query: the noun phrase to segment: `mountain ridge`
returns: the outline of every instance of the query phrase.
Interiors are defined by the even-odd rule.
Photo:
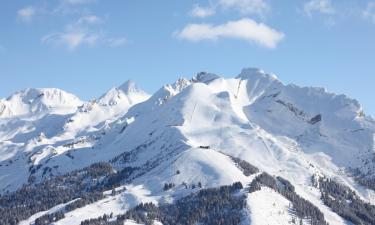
[[[355,192],[358,199],[364,202],[375,204],[375,193],[372,181],[375,177],[375,164],[373,160],[375,147],[375,121],[364,114],[359,103],[343,95],[335,95],[321,88],[302,88],[295,85],[284,85],[276,76],[257,69],[244,69],[236,78],[224,78],[213,74],[202,72],[190,79],[180,78],[174,83],[163,86],[150,97],[129,81],[125,86],[125,90],[134,90],[137,101],[125,101],[123,105],[120,100],[129,98],[132,91],[125,93],[118,88],[113,88],[96,101],[86,102],[73,113],[62,115],[48,115],[33,121],[0,119],[0,192],[13,191],[25,184],[32,186],[49,179],[62,176],[100,162],[109,163],[117,175],[127,177],[120,179],[119,188],[123,187],[128,190],[117,194],[112,198],[103,196],[109,203],[108,209],[103,209],[101,201],[90,202],[85,206],[69,212],[69,216],[55,224],[77,224],[96,215],[81,211],[92,207],[106,214],[113,210],[117,216],[125,212],[119,209],[123,198],[131,202],[126,209],[131,209],[140,203],[153,202],[160,205],[171,204],[202,189],[217,188],[238,182],[248,188],[259,175],[258,185],[270,187],[246,194],[247,207],[259,212],[267,208],[259,199],[258,195],[271,199],[276,195],[283,194],[275,204],[282,204],[277,208],[288,216],[275,217],[274,224],[287,224],[288,220],[299,218],[300,214],[290,214],[287,204],[298,195],[309,201],[305,206],[314,211],[320,210],[328,224],[344,224],[353,219],[329,206],[326,199],[319,196],[322,191],[312,178],[322,183],[329,183],[331,179]],[[277,184],[285,179],[293,186],[293,192],[288,194],[280,190],[270,177],[274,176]],[[259,225],[265,216],[243,209],[248,218]],[[247,176],[243,168],[251,168],[247,163],[257,168],[261,171]],[[128,199],[138,198],[135,202]],[[359,217],[363,221],[369,221]]]

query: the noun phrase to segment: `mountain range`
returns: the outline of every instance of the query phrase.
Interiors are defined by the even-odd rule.
[[[271,225],[288,224],[375,224],[375,120],[365,114],[359,102],[346,96],[332,93],[323,88],[297,86],[292,84],[286,85],[274,75],[256,68],[246,68],[233,78],[227,78],[211,73],[201,72],[191,78],[180,78],[174,83],[165,85],[151,95],[142,90],[131,80],[91,101],[84,101],[69,93],[55,88],[27,89],[15,93],[6,99],[0,99],[0,216],[0,224],[239,224]]]

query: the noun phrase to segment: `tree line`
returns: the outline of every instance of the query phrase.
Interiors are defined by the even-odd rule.
[[[77,200],[64,207],[65,212],[90,204],[104,198],[103,191],[113,189],[121,184],[121,181],[127,179],[137,168],[126,167],[116,173],[110,163],[104,162],[95,163],[88,167],[78,170],[73,171],[67,174],[51,178],[39,183],[31,183],[23,185],[23,187],[14,192],[3,194],[0,198],[0,225],[14,225],[28,218],[38,212],[45,211],[57,205],[69,202],[76,199]],[[51,221],[51,218],[60,219],[60,214],[55,215],[47,215],[38,220],[38,223],[43,223],[43,221]]]
[[[311,225],[329,225],[325,220],[324,215],[317,207],[310,202],[305,199],[301,197],[296,193],[293,185],[287,180],[281,177],[276,177],[276,178],[272,176],[267,173],[263,172],[263,173],[259,175],[254,179],[250,185],[249,190],[250,193],[261,190],[261,187],[264,186],[268,187],[274,190],[283,196],[287,199],[292,203],[295,214],[301,219],[306,219],[310,220]]]
[[[129,210],[124,214],[117,216],[116,220],[109,220],[107,215],[94,219],[89,219],[81,222],[81,225],[122,225],[127,220],[132,220],[138,223],[148,225],[152,225],[155,220],[159,221],[165,225],[193,225],[197,224],[214,225],[236,225],[242,222],[244,218],[243,210],[246,208],[246,194],[238,194],[243,187],[239,181],[231,185],[212,188],[204,189],[178,200],[175,203],[158,206],[152,203],[142,203]]]
[[[375,206],[363,201],[355,192],[348,187],[333,180],[325,177],[319,177],[317,180],[314,176],[314,185],[320,189],[322,201],[336,213],[342,217],[355,224],[367,225],[371,225],[375,224]]]

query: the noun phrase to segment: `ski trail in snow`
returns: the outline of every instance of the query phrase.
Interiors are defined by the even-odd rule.
[[[259,80],[256,80],[255,84],[254,82],[254,87],[252,89],[249,93],[249,97],[251,97],[253,98],[249,101],[254,102],[255,100],[254,93],[259,84]]]
[[[191,112],[190,122],[191,124],[193,117],[197,104],[197,102],[195,102],[192,113]]]
[[[270,149],[266,143],[263,137],[259,136],[260,138],[260,139],[264,145],[267,150],[269,154],[273,156],[273,155]]]
[[[235,94],[235,97],[237,100],[239,93],[242,81],[242,79],[240,79],[238,84],[236,96]]]

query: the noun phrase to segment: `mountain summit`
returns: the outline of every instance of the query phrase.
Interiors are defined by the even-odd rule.
[[[14,217],[21,224],[259,224],[375,224],[375,159],[375,121],[364,113],[360,104],[347,96],[330,93],[323,88],[305,87],[283,84],[276,76],[259,69],[244,69],[236,78],[226,78],[206,72],[199,73],[191,79],[181,78],[174,83],[165,85],[150,97],[130,81],[111,89],[95,101],[83,102],[73,97],[59,100],[42,91],[26,95],[20,94],[2,102],[30,106],[0,120],[0,194],[0,213],[7,215],[0,219],[0,224],[12,224]],[[41,102],[52,107],[38,111],[33,107]],[[72,110],[64,112],[59,109],[66,105]],[[28,205],[27,209],[19,210],[21,205]],[[41,92],[45,93],[41,100],[37,100]],[[36,116],[40,111],[44,112],[42,116]]]
[[[109,90],[108,92],[98,99],[98,101],[100,104],[112,106],[119,104],[120,104],[124,105],[121,107],[125,107],[129,108],[132,105],[143,101],[149,97],[149,95],[145,92],[137,87],[137,86],[133,81],[129,80],[118,87],[115,87]]]
[[[6,118],[24,116],[33,116],[45,114],[49,113],[64,114],[72,112],[80,105],[83,104],[81,100],[75,96],[62,90],[54,88],[43,88],[37,89],[33,88],[29,88],[22,91],[17,92],[6,99],[0,99],[0,118]]]

